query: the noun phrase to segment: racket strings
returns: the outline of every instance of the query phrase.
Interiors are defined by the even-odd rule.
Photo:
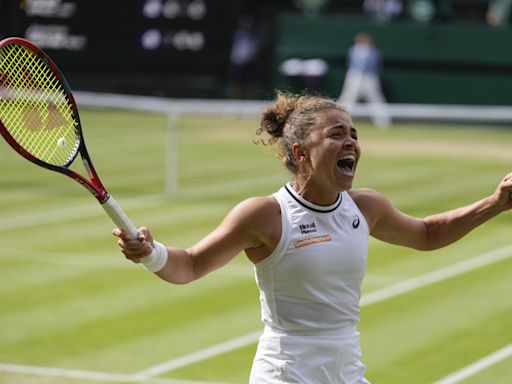
[[[78,145],[78,125],[69,100],[60,80],[46,61],[24,47],[17,45],[5,45],[0,52],[0,119],[15,141],[28,152],[37,158],[48,163],[58,165],[66,165],[74,158]]]
[[[46,132],[40,128],[44,122],[45,114],[45,101],[48,103],[46,120],[46,129],[52,129],[54,125],[51,120],[51,113],[52,99],[54,95],[59,90],[54,87],[56,82],[53,73],[49,71],[44,67],[44,63],[36,61],[37,57],[24,54],[22,56],[23,60],[13,60],[13,64],[17,67],[13,69],[18,73],[22,73],[22,76],[17,76],[14,83],[15,89],[21,90],[21,93],[17,99],[22,100],[24,130],[17,130],[20,132],[19,141],[29,152],[44,160],[53,158],[57,151],[58,146],[54,145],[50,145],[50,141],[54,135],[42,134]],[[56,131],[57,136],[62,137],[63,132]],[[33,135],[34,131],[38,135]]]
[[[43,83],[48,81],[48,76],[33,64],[32,69],[34,75],[27,73],[26,68],[27,63],[26,56],[23,55],[20,57],[12,57],[8,56],[6,61],[11,64],[7,69],[11,74],[15,72],[18,76],[12,76],[8,77],[9,84],[8,84],[11,95],[11,99],[17,104],[17,108],[11,108],[13,116],[17,120],[10,120],[16,123],[11,126],[11,130],[20,145],[33,154],[38,153],[35,149],[38,143],[42,144],[40,140],[33,140],[34,136],[30,133],[37,132],[43,123],[42,118],[40,100],[44,100],[44,95],[42,95],[36,82],[34,76],[39,77]],[[19,123],[23,123],[24,130],[20,129]],[[21,112],[22,119],[18,118]],[[25,56],[25,60],[21,59]]]

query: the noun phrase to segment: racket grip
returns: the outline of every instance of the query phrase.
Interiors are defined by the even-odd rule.
[[[124,212],[119,205],[111,195],[105,201],[101,203],[103,208],[115,224],[121,229],[128,233],[131,238],[134,239],[138,237],[138,230],[132,222]]]
[[[112,196],[109,196],[104,202],[100,203],[108,215],[116,225],[127,233],[132,239],[136,239],[138,236],[138,231],[137,229]],[[153,240],[153,249],[150,255],[141,258],[140,261],[141,265],[151,272],[158,272],[164,267],[167,262],[167,250],[165,246]]]

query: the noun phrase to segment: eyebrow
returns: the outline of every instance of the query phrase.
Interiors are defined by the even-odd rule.
[[[352,134],[358,134],[358,132],[356,128],[352,126],[347,127],[347,126],[341,123],[339,124],[334,125],[330,127],[329,126],[329,131],[336,129],[341,129],[345,131],[347,130]]]

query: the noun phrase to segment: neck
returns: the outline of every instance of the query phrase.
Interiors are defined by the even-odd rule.
[[[291,183],[293,188],[302,198],[314,204],[321,206],[328,206],[334,204],[338,198],[340,191],[330,191],[325,188],[319,187],[314,185],[311,181],[307,182],[297,179]]]

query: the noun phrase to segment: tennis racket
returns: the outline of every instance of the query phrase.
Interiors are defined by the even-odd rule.
[[[44,168],[61,173],[73,179],[83,186],[96,198],[115,224],[126,232],[130,238],[137,238],[138,232],[136,228],[102,184],[94,168],[85,144],[76,104],[70,88],[61,71],[45,52],[28,40],[16,36],[0,41],[0,133],[15,151],[28,160]],[[69,168],[79,153],[88,178]]]

